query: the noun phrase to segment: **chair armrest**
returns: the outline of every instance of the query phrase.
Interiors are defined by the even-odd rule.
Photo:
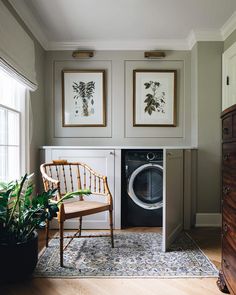
[[[50,187],[53,188],[53,186],[57,188],[58,189],[58,193],[60,196],[60,181],[52,178],[46,174],[45,170],[44,169],[44,165],[43,163],[40,167],[41,174],[43,179],[44,187],[45,190],[48,190]],[[51,183],[52,185],[50,186],[49,184]]]
[[[45,173],[41,171],[42,173],[42,177],[48,181],[58,186],[58,184],[61,182],[58,180],[54,179],[50,177]]]

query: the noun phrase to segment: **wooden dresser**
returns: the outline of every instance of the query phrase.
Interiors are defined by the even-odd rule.
[[[233,105],[222,113],[222,188],[222,258],[221,269],[217,283],[221,291],[225,293],[236,294],[236,105]]]

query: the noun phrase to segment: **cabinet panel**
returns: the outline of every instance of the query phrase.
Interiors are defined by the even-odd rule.
[[[108,184],[113,197],[113,202],[115,205],[114,186],[114,157],[115,153],[114,150],[93,150],[59,149],[52,149],[51,153],[46,159],[47,163],[53,160],[64,159],[73,162],[81,162],[85,163],[98,173],[107,176],[108,180]],[[109,216],[108,212],[102,212],[96,214],[90,215],[83,218],[83,229],[109,229]],[[70,229],[78,228],[79,221],[75,219],[72,219],[65,222],[65,228]],[[103,197],[99,196],[90,195],[85,197],[85,200],[103,201]]]
[[[182,231],[183,227],[183,150],[173,150],[169,149],[165,150],[164,157],[164,170],[163,177],[164,175],[163,196],[163,243],[162,247],[163,251],[167,251],[173,241],[177,238],[178,234]]]

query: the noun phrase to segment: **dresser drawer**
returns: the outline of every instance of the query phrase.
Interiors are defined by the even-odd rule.
[[[224,143],[222,147],[222,162],[223,166],[231,168],[236,169],[236,143]]]
[[[222,269],[227,282],[231,288],[231,289],[236,290],[236,257],[235,253],[236,249],[234,249],[229,243],[227,238],[223,237],[222,244],[223,248],[222,255]]]
[[[225,202],[235,209],[236,210],[236,170],[232,170],[228,169],[225,167],[222,172],[222,198],[224,202],[225,204]]]
[[[224,140],[228,140],[232,138],[232,117],[231,115],[226,117],[222,120],[222,139]]]
[[[225,203],[223,207],[222,222],[222,236],[227,239],[229,244],[236,250],[236,214],[234,209],[228,205],[226,204]]]

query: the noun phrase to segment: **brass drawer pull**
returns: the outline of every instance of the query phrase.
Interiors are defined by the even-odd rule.
[[[228,269],[229,267],[229,265],[225,259],[223,259],[223,266]]]
[[[230,153],[227,153],[223,155],[223,159],[224,161],[229,160],[230,156]]]
[[[223,133],[227,135],[229,134],[229,128],[225,127],[223,129]]]
[[[230,187],[226,186],[224,187],[223,188],[223,193],[224,195],[228,195],[230,191]]]
[[[228,226],[225,222],[223,226],[223,231],[226,233],[228,230]]]

